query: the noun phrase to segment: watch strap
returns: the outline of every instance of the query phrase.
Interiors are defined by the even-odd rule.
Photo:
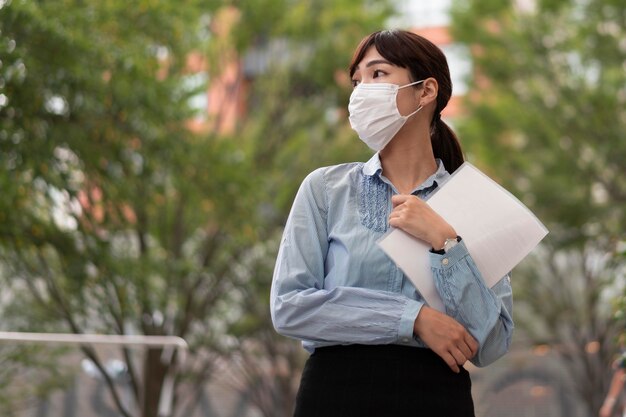
[[[444,243],[444,245],[441,249],[437,250],[433,249],[435,248],[431,248],[431,252],[443,255],[445,254],[454,247],[457,243],[461,241],[462,239],[461,237],[457,235],[456,238],[448,238]]]

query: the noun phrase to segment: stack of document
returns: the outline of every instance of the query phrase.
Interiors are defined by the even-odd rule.
[[[471,164],[466,161],[453,175],[428,198],[427,203],[454,228],[461,237],[487,285],[491,287],[514,268],[547,235],[548,230],[530,210],[513,195]],[[428,305],[441,311],[445,311],[442,301],[435,287],[429,256],[430,245],[399,229],[393,229],[378,241],[379,246],[387,253],[421,293]]]

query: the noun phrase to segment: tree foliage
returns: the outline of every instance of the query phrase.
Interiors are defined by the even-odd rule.
[[[477,92],[468,101],[473,117],[464,124],[464,132],[485,163],[497,169],[500,177],[522,192],[545,219],[554,223],[552,235],[561,244],[579,244],[602,235],[615,237],[625,223],[625,212],[619,208],[626,202],[626,183],[621,175],[626,146],[621,137],[626,118],[624,107],[626,100],[623,65],[626,56],[624,26],[626,14],[619,1],[571,1],[538,2],[530,9],[515,8],[513,4],[484,1],[473,1],[457,8],[455,15],[455,38],[472,46],[476,77],[474,85]]]
[[[516,294],[516,319],[535,343],[549,343],[557,348],[574,382],[571,387],[586,403],[592,415],[598,409],[608,381],[609,364],[615,349],[616,322],[612,321],[609,301],[624,276],[624,260],[615,255],[626,224],[626,181],[623,175],[626,150],[623,134],[626,124],[626,73],[623,66],[626,61],[626,10],[621,2],[613,0],[573,0],[513,2],[473,1],[455,3],[453,15],[454,38],[471,49],[474,68],[471,92],[466,99],[467,116],[460,124],[460,134],[471,156],[525,201],[550,229],[550,233],[535,257],[518,270],[513,280]]]
[[[201,388],[217,368],[216,358],[234,354],[248,376],[237,378],[240,390],[257,392],[254,403],[267,415],[273,415],[267,404],[282,394],[286,416],[293,396],[293,379],[302,361],[293,344],[274,335],[269,322],[267,302],[277,239],[297,185],[308,171],[319,165],[365,156],[342,116],[349,89],[345,73],[352,50],[363,35],[377,28],[390,10],[383,2],[264,0],[195,2],[141,1],[131,6],[122,1],[61,1],[31,2],[17,0],[0,2],[0,185],[4,194],[0,202],[0,239],[3,285],[17,302],[4,312],[2,327],[15,330],[118,334],[177,335],[191,343],[190,360],[179,366],[162,362],[160,349],[142,353],[123,349],[134,404],[128,408],[121,400],[121,389],[107,373],[97,352],[85,346],[83,353],[100,369],[121,416],[156,416],[164,378],[172,374],[176,380],[175,416],[193,408],[192,388]],[[223,129],[228,102],[209,103],[208,128],[194,133],[186,127],[195,115],[189,99],[207,87],[190,88],[187,61],[193,51],[205,59],[209,85],[220,83],[234,63],[235,77],[228,90],[247,102],[233,129]],[[284,378],[267,378],[255,385],[264,370],[253,357],[270,365],[283,362]]]
[[[241,3],[228,47],[235,45],[238,54],[243,55],[244,67],[239,75],[242,80],[251,79],[248,101],[248,114],[232,135],[239,144],[244,143],[253,166],[254,188],[261,191],[256,204],[260,219],[257,224],[258,240],[242,264],[245,285],[237,287],[242,299],[247,300],[240,319],[229,328],[237,349],[232,362],[233,372],[226,384],[246,393],[264,416],[286,416],[291,415],[304,354],[299,344],[276,334],[270,322],[268,303],[273,266],[283,226],[297,188],[306,174],[318,166],[365,158],[369,152],[357,141],[347,122],[346,106],[351,89],[347,69],[352,53],[359,40],[368,33],[381,27],[383,19],[392,11],[384,2],[361,2],[361,6],[350,1],[276,1],[259,0]],[[208,49],[209,62],[213,62],[224,53],[222,49]],[[268,16],[259,17],[259,10],[268,10]]]

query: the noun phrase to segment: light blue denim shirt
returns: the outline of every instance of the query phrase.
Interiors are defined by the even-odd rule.
[[[350,163],[316,169],[305,178],[296,196],[284,230],[274,272],[270,304],[273,323],[278,333],[302,340],[304,348],[312,353],[316,347],[343,344],[397,344],[425,347],[424,343],[413,334],[413,324],[425,301],[410,281],[376,243],[389,228],[388,218],[392,208],[391,197],[398,192],[383,174],[379,156],[375,154],[367,163]],[[513,332],[512,309],[512,292],[508,275],[491,288],[487,287],[462,241],[444,255],[430,253],[430,260],[436,287],[445,305],[446,313],[463,325],[479,343],[479,352],[471,361],[478,366],[488,365],[507,352]],[[424,199],[450,176],[438,159],[438,170],[411,193]]]

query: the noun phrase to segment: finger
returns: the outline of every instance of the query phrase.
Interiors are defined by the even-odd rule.
[[[389,218],[395,218],[406,217],[407,215],[407,210],[405,206],[406,205],[402,205],[397,207],[390,212]]]
[[[460,372],[456,359],[448,352],[442,356],[443,359],[453,372],[458,373]]]
[[[401,217],[396,217],[394,218],[390,218],[389,221],[389,225],[392,227],[402,229],[405,225],[405,223]]]
[[[473,338],[469,332],[465,331],[462,340],[458,341],[460,342],[457,346],[467,355],[468,359],[473,358],[476,354],[478,350],[478,345],[477,341]]]
[[[474,357],[478,351],[479,345],[475,338],[471,336],[470,332],[466,332],[464,339],[466,344],[467,344],[471,351],[471,357]]]
[[[396,215],[402,211],[403,211],[403,205],[399,205],[399,206],[394,207],[390,213],[392,214],[396,214]]]
[[[474,353],[469,345],[464,340],[459,343],[458,348],[465,357],[468,360],[474,357],[475,353]]]
[[[455,347],[451,349],[451,353],[457,365],[462,366],[468,360],[467,356],[458,348]]]
[[[408,201],[403,203],[396,206],[391,210],[390,215],[392,214],[397,216],[399,215],[411,213],[411,208],[408,202]]]
[[[399,195],[393,195],[392,198],[392,204],[394,208],[406,202],[406,201],[413,196],[409,195],[397,194]]]

